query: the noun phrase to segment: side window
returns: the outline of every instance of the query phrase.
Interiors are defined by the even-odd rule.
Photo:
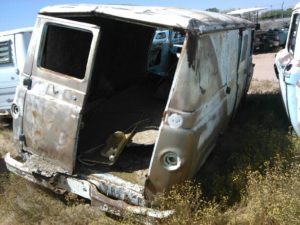
[[[83,79],[85,74],[90,48],[93,36],[92,33],[85,31],[68,28],[62,26],[49,24],[47,25],[45,34],[43,42],[43,46],[41,50],[41,59],[39,65],[41,67],[62,74],[71,76],[78,79]]]
[[[0,42],[0,65],[7,64],[13,63],[12,62],[11,47],[11,43],[9,39],[8,41],[6,41]]]
[[[299,26],[300,14],[294,14],[291,27],[289,36],[288,49],[289,52],[294,53],[295,49],[296,41],[298,26]]]

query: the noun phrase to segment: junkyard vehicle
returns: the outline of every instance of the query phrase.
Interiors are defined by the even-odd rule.
[[[155,33],[153,40],[153,44],[157,44],[161,43],[170,42],[174,44],[183,44],[185,37],[181,32],[177,31],[177,32],[170,30],[157,30]]]
[[[193,177],[202,165],[213,148],[217,138],[224,130],[247,90],[252,76],[253,68],[252,59],[253,25],[248,21],[226,15],[173,8],[114,5],[70,5],[46,7],[40,11],[33,33],[26,62],[12,107],[14,140],[19,153],[19,158],[13,158],[7,153],[5,160],[9,170],[29,180],[55,190],[60,189],[70,191],[88,199],[102,210],[119,215],[125,210],[148,217],[161,218],[170,215],[171,211],[159,211],[152,207],[153,199],[176,184]],[[148,71],[155,65],[160,63],[162,57],[154,57],[151,48],[155,31],[166,29],[185,33],[186,38],[180,52],[174,51],[172,43],[165,43],[167,51],[163,54],[166,67],[159,68],[163,75]]]
[[[254,49],[254,50],[265,51],[267,50],[268,46],[266,40],[266,35],[267,31],[261,30],[256,30],[255,32]]]
[[[16,87],[19,81],[19,75],[20,71],[22,71],[24,64],[31,35],[32,28],[21,28],[23,29],[9,30],[11,31],[0,32],[0,116],[10,116],[10,111],[11,105],[13,101]]]
[[[295,7],[292,15],[287,42],[284,49],[278,52],[276,56],[274,68],[275,68],[275,72],[279,81],[283,102],[288,116],[293,127],[298,136],[300,136],[300,113],[299,109],[300,105],[300,69],[299,65],[300,55],[300,40],[299,42],[300,35],[298,34],[299,30],[300,12],[300,2]]]
[[[255,33],[255,41],[254,46],[256,50],[264,51],[268,51],[273,49],[273,48],[285,46],[285,45],[287,38],[287,33],[288,33],[286,28],[281,28],[283,29],[271,29],[267,31],[263,30],[257,30]]]
[[[173,60],[175,62],[178,60],[182,47],[183,41],[184,43],[185,36],[182,32],[163,29],[165,30],[156,30],[149,52],[148,67],[148,71],[161,76],[165,76],[170,73],[174,73],[177,65],[176,63],[169,62]],[[170,65],[174,65],[171,68]]]
[[[288,32],[289,31],[285,28],[281,28],[283,29],[271,29],[267,31],[266,36],[266,40],[269,46],[269,48],[283,46],[285,46],[286,41]]]

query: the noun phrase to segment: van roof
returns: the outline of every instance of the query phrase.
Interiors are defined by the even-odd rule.
[[[10,35],[18,33],[31,32],[33,29],[33,27],[24,27],[26,28],[22,28],[10,30],[0,32],[0,36],[3,36]]]
[[[124,5],[106,5],[84,4],[74,4],[70,5],[58,5],[46,7],[40,10],[40,14],[44,14],[53,16],[64,17],[69,15],[72,16],[76,16],[84,14],[98,15],[99,16],[113,17],[120,20],[130,21],[157,26],[183,29],[188,30],[196,30],[197,32],[204,33],[220,30],[229,29],[234,29],[244,27],[251,27],[254,25],[249,21],[228,15],[204,11],[193,10],[169,7],[138,6]]]

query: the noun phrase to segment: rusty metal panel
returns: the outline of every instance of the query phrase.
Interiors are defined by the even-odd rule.
[[[76,148],[76,138],[79,119],[79,115],[81,107],[67,103],[61,99],[54,98],[46,92],[52,89],[50,83],[43,81],[39,82],[34,82],[31,90],[27,91],[25,107],[24,108],[25,113],[23,120],[23,131],[25,135],[26,150],[30,152],[35,153],[49,160],[53,160],[53,164],[60,166],[64,172],[71,173],[75,162]],[[65,90],[60,90],[63,96],[67,91]]]
[[[58,172],[72,173],[75,165],[77,149],[77,136],[81,121],[81,111],[89,78],[94,60],[94,50],[97,46],[99,29],[93,25],[60,19],[54,20],[44,16],[40,16],[35,32],[40,34],[37,45],[41,47],[35,52],[31,76],[27,80],[30,84],[27,85],[28,90],[24,96],[24,106],[19,106],[25,113],[23,118],[22,131],[18,132],[24,136],[20,138],[25,141],[24,150],[38,155],[45,161],[45,165],[49,162],[52,162]],[[85,74],[82,80],[58,73],[45,68],[41,68],[40,63],[44,40],[46,34],[45,29],[48,23],[53,25],[66,27],[70,29],[87,31],[93,34],[93,37],[89,51]],[[44,170],[49,170],[46,166]]]
[[[238,100],[237,92],[238,72],[238,55],[242,48],[238,48],[239,31],[225,32],[227,31],[206,35],[200,35],[189,33],[186,44],[182,51],[180,61],[178,64],[169,99],[166,109],[159,135],[152,158],[148,178],[145,189],[149,199],[154,194],[162,192],[175,184],[192,177],[203,163],[214,145],[214,141],[227,125],[235,106],[234,102]],[[248,71],[244,66],[240,79],[240,89],[244,90],[244,86]],[[248,51],[250,52],[250,42],[247,42]]]
[[[224,15],[195,11],[157,7],[110,6],[89,5],[75,5],[67,8],[63,6],[48,7],[39,13],[53,16],[39,16],[33,37],[37,44],[32,44],[26,68],[28,74],[23,76],[24,82],[19,85],[14,104],[22,111],[15,117],[14,138],[25,157],[25,162],[18,162],[8,156],[6,160],[10,170],[35,182],[54,189],[58,187],[75,193],[92,200],[92,203],[104,211],[121,215],[124,210],[141,215],[159,218],[171,215],[171,212],[160,213],[147,207],[155,195],[167,190],[173,185],[193,177],[204,162],[212,149],[219,134],[224,130],[245,90],[245,85],[252,73],[251,52],[252,25],[246,21]],[[162,116],[158,115],[158,125],[161,117],[160,129],[156,131],[153,139],[156,139],[150,165],[144,186],[114,175],[119,173],[108,166],[92,164],[92,168],[84,162],[74,170],[77,154],[77,145],[81,124],[82,108],[86,101],[86,94],[89,90],[95,55],[98,49],[99,28],[93,25],[60,18],[83,15],[95,22],[98,15],[113,20],[120,20],[153,27],[162,26],[186,31],[187,37],[182,48],[171,88],[167,102],[165,110]],[[59,71],[52,71],[41,66],[42,57],[41,48],[48,40],[44,37],[49,23],[72,29],[91,32],[93,37],[88,56],[84,78],[72,77]],[[98,128],[98,122],[87,134],[87,143]],[[104,97],[103,99],[111,104],[112,98]],[[127,98],[122,98],[114,103],[118,107],[118,103]],[[32,174],[40,174],[38,181]],[[95,113],[92,122],[100,115]],[[102,99],[97,99],[97,104],[102,104]],[[110,119],[103,133],[111,124]],[[83,148],[81,153],[92,150]],[[147,166],[140,168],[147,173]],[[117,127],[120,123],[116,119]],[[67,174],[77,175],[71,177]],[[101,107],[106,108],[105,103]],[[122,173],[124,167],[120,167]]]

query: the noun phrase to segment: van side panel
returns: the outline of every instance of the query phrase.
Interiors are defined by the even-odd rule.
[[[149,172],[149,177],[146,183],[146,194],[150,199],[152,194],[160,193],[168,189],[173,185],[193,176],[204,162],[206,158],[214,146],[214,142],[218,136],[224,129],[230,119],[231,113],[234,109],[236,100],[241,98],[244,88],[245,81],[248,74],[246,65],[238,70],[238,54],[243,50],[239,48],[239,30],[234,30],[199,36],[192,34],[188,35],[187,42],[182,51],[180,60],[178,64],[177,69],[162,124],[161,124],[159,137],[152,156]],[[250,55],[250,42],[246,42],[245,59]],[[240,75],[237,81],[238,71]],[[237,92],[237,87],[241,89]]]

